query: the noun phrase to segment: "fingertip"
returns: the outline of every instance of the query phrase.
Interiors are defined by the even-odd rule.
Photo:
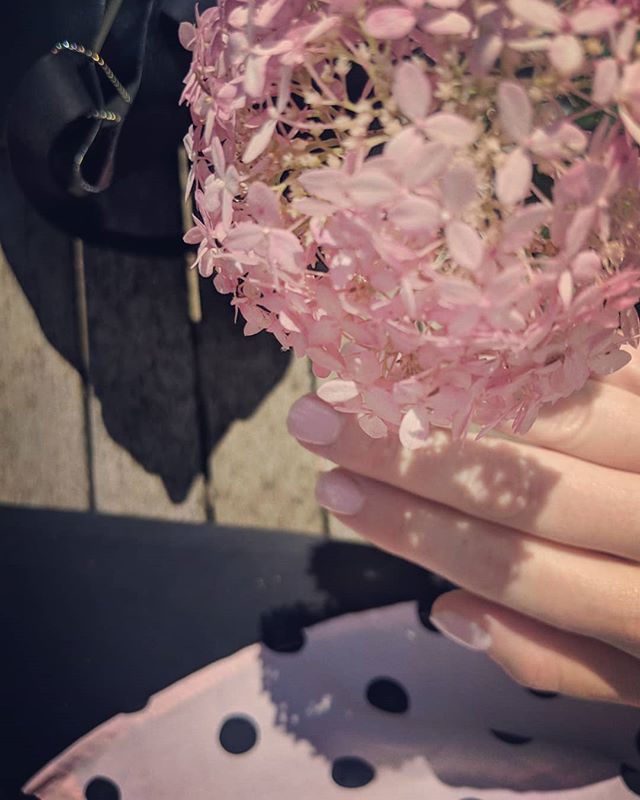
[[[332,513],[347,516],[354,516],[362,510],[365,500],[364,493],[353,478],[346,474],[343,470],[337,469],[321,474],[317,480],[315,493],[317,502],[323,507]]]
[[[313,394],[308,394],[295,401],[289,410],[286,423],[289,433],[301,442],[307,444],[324,446],[334,443],[339,437],[343,422],[340,414],[329,405]]]

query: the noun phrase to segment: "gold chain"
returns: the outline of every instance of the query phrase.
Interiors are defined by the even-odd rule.
[[[104,74],[113,86],[122,100],[128,104],[131,104],[131,97],[126,89],[118,79],[99,53],[93,51],[80,44],[64,40],[55,44],[51,50],[52,55],[56,55],[63,51],[74,52],[86,57],[92,61],[101,68]],[[101,110],[92,112],[89,116],[95,119],[117,122],[122,120],[121,116],[113,112]]]

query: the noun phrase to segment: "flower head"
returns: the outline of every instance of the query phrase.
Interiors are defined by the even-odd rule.
[[[509,420],[515,432],[526,432],[542,406],[578,391],[591,376],[619,369],[628,358],[621,345],[637,346],[638,322],[634,307],[640,287],[640,63],[637,0],[568,0],[560,5],[548,0],[498,0],[474,4],[466,0],[220,0],[219,7],[198,14],[196,25],[181,27],[181,42],[194,53],[183,95],[194,122],[187,138],[198,216],[186,239],[199,245],[198,264],[245,318],[247,335],[265,329],[299,356],[308,356],[323,383],[319,395],[342,411],[354,414],[371,437],[396,433],[407,447],[421,447],[433,425],[451,428],[454,437],[464,436],[473,422],[484,433]]]

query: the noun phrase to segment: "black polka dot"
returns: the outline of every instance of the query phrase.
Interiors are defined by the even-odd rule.
[[[640,771],[626,764],[622,764],[620,768],[620,775],[626,787],[631,791],[640,797]]]
[[[375,778],[375,769],[366,761],[358,757],[351,756],[349,757],[342,757],[335,760],[332,767],[332,777],[335,783],[344,788],[360,788],[370,783]]]
[[[306,643],[306,636],[302,625],[296,614],[275,614],[268,617],[264,617],[261,622],[261,639],[263,644],[272,651],[282,653],[294,653],[300,651]]]
[[[229,753],[236,755],[242,754],[247,752],[253,748],[257,741],[258,736],[255,723],[247,717],[241,716],[234,716],[225,720],[220,729],[219,734],[219,740],[223,749]]]
[[[530,737],[524,736],[494,729],[490,729],[491,733],[499,740],[509,744],[518,745],[529,743],[533,739]]]
[[[292,653],[300,651],[305,645],[306,639],[303,631],[298,631],[290,633],[286,636],[264,641],[265,645],[275,652],[286,653]]]
[[[389,713],[401,714],[407,712],[409,705],[409,698],[405,689],[396,681],[390,678],[381,677],[373,680],[369,683],[366,692],[366,697],[369,703],[376,708]]]
[[[528,689],[529,693],[537,697],[546,699],[549,698],[554,698],[558,696],[558,693],[554,692],[539,690],[532,689]]]
[[[84,795],[87,800],[120,800],[121,794],[117,785],[109,779],[104,777],[95,777],[85,786]]]

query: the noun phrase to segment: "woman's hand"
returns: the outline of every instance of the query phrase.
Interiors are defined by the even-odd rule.
[[[316,499],[340,520],[379,546],[442,575],[462,588],[442,595],[433,606],[431,621],[444,633],[469,647],[485,651],[517,682],[534,689],[640,707],[640,353],[629,350],[634,358],[624,369],[606,378],[590,380],[581,392],[547,410],[524,437],[499,434],[455,444],[446,430],[436,430],[423,450],[404,451],[396,437],[373,440],[361,431],[354,417],[338,413],[311,394],[296,401],[289,414],[288,429],[305,447],[340,466],[319,478]]]

